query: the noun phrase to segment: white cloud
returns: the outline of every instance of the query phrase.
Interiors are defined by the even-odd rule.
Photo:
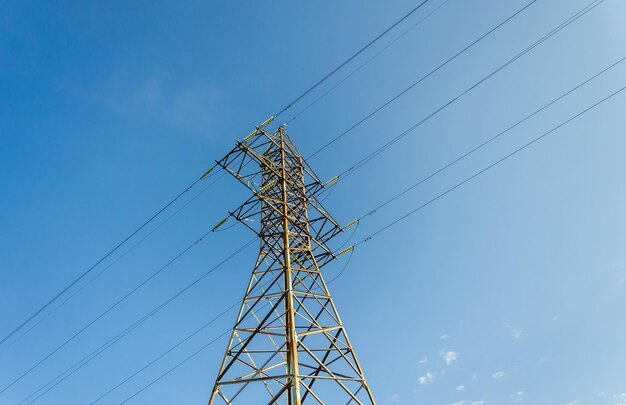
[[[428,358],[425,357],[418,361],[418,365],[421,366],[427,363],[428,363]]]
[[[569,402],[566,404],[564,405],[575,405],[579,403],[579,401],[578,400],[574,400],[574,401]]]
[[[398,394],[394,394],[391,396],[391,400],[393,401],[397,401],[400,397],[400,395]]]
[[[623,284],[626,283],[626,276],[622,278],[621,278],[619,282],[619,284]]]
[[[471,402],[471,405],[482,405],[486,404],[486,401],[482,400],[478,401],[475,401]]]
[[[440,338],[440,340],[446,340],[450,338],[451,337],[447,334],[443,334]]]
[[[418,381],[420,385],[432,384],[434,381],[434,377],[432,373],[428,372],[423,376],[419,377]]]
[[[450,365],[458,360],[458,356],[457,352],[444,350],[440,353],[446,364],[446,365]]]
[[[504,377],[507,374],[503,371],[498,371],[492,374],[492,378],[496,379],[500,379]]]
[[[465,401],[456,401],[458,402],[454,402],[449,405],[465,405]]]
[[[511,334],[513,338],[518,339],[522,336],[522,330],[514,328],[513,326],[508,323],[503,323],[502,326],[506,329],[511,330]]]
[[[458,385],[456,388],[457,391],[465,391],[466,387],[463,385]]]

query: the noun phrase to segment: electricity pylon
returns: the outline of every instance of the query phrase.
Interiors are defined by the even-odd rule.
[[[343,230],[315,197],[326,187],[307,165],[282,126],[273,134],[263,129],[266,121],[217,163],[252,191],[252,197],[230,214],[257,234],[260,241],[260,250],[208,404],[277,404],[298,405],[305,402],[315,404],[376,404],[319,268],[337,257],[325,244]]]

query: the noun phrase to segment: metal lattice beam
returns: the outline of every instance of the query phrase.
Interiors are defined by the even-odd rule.
[[[299,405],[305,402],[324,404],[376,404],[319,268],[336,257],[326,244],[343,230],[315,197],[325,187],[304,161],[283,128],[279,127],[274,134],[259,128],[217,163],[251,190],[252,197],[230,214],[259,235],[260,250],[208,404],[278,404]]]

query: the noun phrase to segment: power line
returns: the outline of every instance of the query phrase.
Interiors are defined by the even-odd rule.
[[[133,294],[181,257],[198,244],[214,230],[209,230],[193,243],[189,245],[163,266],[149,276],[122,297],[79,330],[43,358],[6,386],[0,391],[0,395],[6,391],[43,363],[68,344],[103,317],[115,308]]]
[[[157,382],[179,367],[189,360],[197,355],[203,351],[223,337],[230,333],[232,329],[228,329],[193,353],[172,367],[155,379],[128,397],[120,403],[120,405],[126,403]]]
[[[206,323],[189,335],[164,352],[129,376],[118,384],[107,391],[95,400],[89,404],[92,405],[98,402],[119,387],[140,373],[177,348],[209,326],[223,316],[241,304],[239,301],[234,304]]]
[[[143,229],[158,216],[188,192],[199,182],[204,178],[200,177],[191,184],[154,214],[146,221],[120,242],[112,249],[86,270],[71,282],[53,297],[41,307],[32,314],[12,331],[0,340],[0,345],[7,341],[33,319],[57,300],[66,292],[86,276],[100,264],[109,257],[130,239]]]
[[[521,13],[537,1],[538,0],[532,0],[523,7],[507,18],[498,24],[490,30],[458,52],[412,84],[390,99],[343,132],[338,135],[334,138],[308,156],[307,159],[310,159],[340,139],[384,108],[396,100],[416,86],[468,50],[498,29],[512,19]]]
[[[235,308],[241,303],[237,302],[214,317],[192,333],[162,354],[137,371],[120,383],[103,394],[90,404],[95,404],[129,380],[153,364],[202,331]],[[80,366],[75,368],[61,379],[55,383],[28,403],[32,404],[44,395],[80,369],[88,362],[84,362]],[[24,402],[29,399],[27,398],[20,403]],[[100,354],[103,350],[97,353]]]
[[[406,218],[427,205],[437,200],[453,190],[459,187],[493,167],[536,142],[549,134],[553,132],[585,113],[624,90],[626,87],[624,87],[619,90],[606,97],[602,100],[560,124],[556,127],[537,138],[514,151],[503,158],[445,192],[434,199],[412,211],[408,214],[395,221],[356,244],[355,246],[368,241],[373,237]],[[190,355],[160,376],[139,390],[122,402],[125,403],[139,394],[187,361],[204,350],[216,340],[225,335],[227,331],[213,341],[209,343]],[[570,93],[582,85],[582,84],[559,98],[559,99]],[[592,79],[588,79],[584,84]],[[152,362],[148,364],[154,364]]]
[[[624,61],[626,57],[622,58],[590,77],[581,82],[574,87],[532,112],[508,127],[470,150],[417,182],[379,205],[365,214],[356,219],[360,221],[366,217],[371,215],[409,192],[430,179],[462,160],[489,144],[503,135],[546,109],[588,83],[604,74]]]
[[[599,72],[588,78],[574,87],[533,112],[479,145],[463,155],[416,183],[372,210],[357,219],[361,220],[367,216],[371,215],[378,210],[394,201],[429,179],[440,173],[454,164],[480,149],[501,136],[529,119],[565,97],[589,82],[598,77],[625,60],[626,58],[622,58],[605,68]]]
[[[157,307],[147,314],[106,342],[61,373],[19,402],[21,404],[27,401],[32,397],[53,384],[50,388],[48,388],[44,394],[59,384],[71,375],[76,372],[92,360],[124,337],[128,334],[153,314],[161,308]],[[40,398],[43,394],[35,398],[35,399]]]
[[[181,361],[166,371],[134,393],[121,402],[122,405],[141,393],[154,384],[203,351],[223,337],[232,331],[232,329],[228,329]],[[153,360],[109,391],[89,405],[92,405],[111,392],[160,359],[199,332],[203,327],[189,335]],[[326,283],[327,285],[332,283],[342,275],[347,265],[347,263],[338,275],[330,281]],[[267,307],[270,303],[264,303],[261,308]]]
[[[100,346],[82,359],[44,385],[44,387],[53,383],[58,379],[62,377],[76,367],[81,368],[120,340],[137,327],[142,324],[198,283],[229,261],[238,255],[251,245],[257,239],[251,239],[241,246],[216,265],[173,295],[135,322],[112,338],[107,342]],[[34,393],[28,396],[32,397]]]
[[[0,346],[13,336],[37,316],[52,304],[58,300],[61,296],[75,285],[101,263],[109,257],[123,245],[143,229],[164,211],[194,187],[197,183],[206,178],[212,169],[205,173],[169,202],[129,235],[116,245],[101,258],[71,282],[41,307],[28,317],[13,330],[0,340]],[[347,64],[363,52],[373,44],[428,2],[430,0],[425,0],[393,24],[337,67],[282,109],[274,116],[276,117],[284,112],[307,95]]]
[[[207,185],[198,193],[144,236],[137,242],[96,274],[90,279],[82,285],[68,297],[44,315],[29,327],[29,328],[8,344],[0,352],[1,354],[26,335],[33,329],[59,309],[78,294],[110,268],[117,263],[141,244],[154,233],[164,225],[180,213],[184,209],[199,197],[222,178],[224,177],[225,173],[223,173],[212,182]]]
[[[31,404],[64,381],[128,334],[146,320],[157,312],[169,302],[168,300],[125,329],[74,364],[25,398],[19,403],[21,404],[27,401],[32,397],[42,392],[28,404]],[[125,383],[176,348],[207,327],[220,317],[224,315],[241,302],[237,302],[232,306],[223,311],[221,314],[201,327],[140,369],[95,400],[92,404],[97,402]],[[358,223],[349,238],[341,247],[345,246],[354,235],[358,227]],[[327,283],[329,284],[335,281],[343,272],[347,266],[346,264],[340,274]]]
[[[376,236],[436,201],[465,184],[478,177],[489,170],[532,145],[540,140],[556,131],[570,122],[581,116],[625,90],[626,86],[624,86],[573,116],[546,132],[520,147],[516,149],[497,161],[484,168],[462,181],[412,210],[366,237],[353,245],[355,247],[367,242]]]
[[[529,52],[586,14],[605,0],[595,0],[536,41],[484,77],[419,121],[366,156],[350,167],[338,175],[339,179],[345,178],[362,166],[422,125],[436,115],[486,81],[505,68],[510,65]]]
[[[179,197],[186,192],[201,179],[199,179],[194,183],[186,190],[177,197],[165,207],[160,211],[155,214],[152,218],[136,231],[125,240],[119,245],[114,249],[116,249],[123,244],[129,239],[142,229],[144,227],[157,216],[164,210],[169,207],[169,205],[173,204]],[[84,274],[80,276],[79,279],[75,280],[74,284],[73,284],[66,288],[66,290],[62,291],[59,295],[59,296],[61,295],[70,288],[83,277],[87,274]],[[25,322],[28,323],[32,318],[40,313],[44,308],[41,309],[41,310],[32,317]],[[605,0],[601,0],[595,4],[592,8],[604,1]],[[51,302],[46,305],[48,305],[58,298],[58,296],[57,295]],[[101,261],[105,259],[113,252],[110,252],[106,257],[101,260]],[[98,265],[101,262],[98,262],[94,267]],[[618,93],[614,93],[613,95],[609,96],[610,97]],[[376,233],[371,236],[370,237],[370,238],[374,236]],[[591,107],[590,108],[596,107],[595,106],[595,105]],[[505,159],[509,157],[510,155],[506,157],[505,158]],[[471,180],[471,178],[467,180],[467,181]],[[381,232],[383,230],[381,230],[377,232]],[[4,342],[6,339],[1,342],[0,343]],[[624,90],[622,89],[617,92]],[[364,242],[362,241],[357,244]],[[1,392],[3,392],[7,389],[5,388],[6,389]],[[574,117],[571,119],[575,118],[577,117]],[[546,135],[548,134],[544,134],[544,136]],[[516,152],[513,153],[517,153],[517,150]],[[498,161],[496,164],[499,163]],[[87,271],[91,271],[91,268],[90,270]],[[12,332],[15,333],[16,331]],[[564,122],[563,126],[565,124]],[[587,11],[589,11],[588,9]],[[526,146],[528,146],[527,144]],[[487,170],[486,168],[485,170]],[[586,14],[586,11],[585,12]],[[12,334],[11,335],[12,337]],[[9,337],[10,339],[10,336]]]
[[[356,52],[334,69],[296,98],[277,113],[275,115],[276,118],[286,111],[292,106],[299,101],[324,82],[334,74],[350,62],[394,28],[413,14],[430,0],[424,0],[409,12],[364,46]]]
[[[323,93],[315,99],[286,122],[288,124],[295,120],[299,116],[308,110],[314,105],[337,88],[364,67],[379,56],[385,51],[431,16],[451,0],[445,0],[435,8],[428,13],[397,37],[375,54],[360,65],[328,90]]]
[[[422,209],[445,196],[451,192],[479,176],[494,167],[520,152],[579,117],[615,96],[625,90],[626,90],[626,85],[573,116],[546,132],[520,147],[493,163],[428,201],[381,228],[360,241],[353,245],[355,247],[367,242],[374,237],[407,218]],[[124,400],[122,404],[127,402],[179,367],[187,361],[201,352],[216,341],[228,333],[231,330],[228,330],[181,361],[161,375]]]

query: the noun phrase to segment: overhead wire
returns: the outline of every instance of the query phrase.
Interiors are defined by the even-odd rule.
[[[197,329],[192,333],[140,369],[114,387],[113,387],[91,403],[91,404],[95,404],[129,380],[165,356],[190,339],[198,334],[234,309],[242,303],[238,301],[217,315]],[[79,370],[89,362],[82,362],[79,366],[75,367],[61,378],[42,392],[28,403],[29,405],[35,402]],[[20,404],[25,402],[35,394],[42,390],[43,387],[20,402]],[[94,356],[88,360],[92,360],[97,356]],[[104,351],[102,350],[97,353],[98,355]]]
[[[147,389],[179,367],[203,351],[223,337],[231,333],[232,329],[228,329],[215,338],[204,345],[199,349],[192,353],[162,374],[122,401],[120,405],[126,403]]]
[[[109,251],[86,270],[73,280],[33,313],[0,340],[0,346],[27,325],[31,321],[59,299],[64,294],[82,280],[89,273],[108,258],[155,219],[194,187],[198,183],[204,179],[216,173],[211,173],[215,167],[215,165],[206,172],[160,209]],[[280,115],[298,102],[316,88],[327,80],[342,68],[354,59],[417,11],[430,0],[424,0],[410,11],[390,26],[368,43],[300,95],[276,113],[271,119]]]
[[[413,210],[358,242],[353,246],[355,247],[370,240],[375,236],[411,215],[438,200],[447,194],[518,153],[577,118],[598,106],[626,89],[626,86],[614,92],[563,122],[555,127],[503,157],[494,163],[488,166],[472,176],[466,179]],[[453,162],[457,161],[490,142],[520,123],[525,121],[556,102],[612,68],[623,62],[626,58],[622,58],[574,87],[534,112],[498,134]],[[417,183],[383,203],[357,219],[360,220],[368,216],[373,214],[383,207],[390,203],[425,181],[424,178]],[[354,253],[354,249],[351,249],[349,257],[342,269],[335,277],[327,283],[330,284],[342,275],[348,266]],[[448,164],[434,174],[450,166],[452,164]],[[172,368],[168,373],[174,370]],[[427,177],[430,178],[435,174]]]
[[[595,0],[580,10],[546,34],[491,72],[459,94],[398,135],[385,143],[361,159],[338,175],[338,181],[343,180],[364,165],[389,148],[394,144],[415,130],[429,120],[476,88],[538,46],[586,14],[605,0]]]
[[[527,143],[490,165],[442,193],[396,220],[380,229],[357,243],[353,246],[357,246],[370,240],[377,235],[411,215],[438,200],[452,191],[463,185],[525,149],[579,117],[600,105],[623,91],[626,87],[622,88],[614,92],[553,128]],[[552,101],[516,123],[471,151],[467,154],[462,156],[462,158],[495,139],[504,133],[528,119],[600,75],[622,62],[623,58],[603,70]],[[204,350],[210,345],[231,331],[227,330],[217,338],[190,355],[160,376],[123,401],[125,403],[136,396],[190,359]],[[343,273],[352,256],[352,251],[347,263],[339,274],[333,281]],[[448,163],[444,168],[451,166]],[[363,216],[371,215],[371,212]],[[398,199],[399,195],[393,198]],[[387,205],[390,201],[382,205]],[[383,206],[379,206],[376,210]]]
[[[367,242],[376,236],[422,209],[445,196],[458,188],[474,179],[508,159],[522,151],[576,119],[581,116],[597,107],[625,90],[626,86],[624,86],[605,97],[554,127],[516,149],[503,157],[441,193],[406,214],[386,225],[376,231],[353,245],[355,247]],[[207,344],[203,346],[170,369],[123,401],[124,403],[133,398],[193,357],[198,354],[231,330],[229,329]],[[354,249],[351,249],[350,256],[346,264],[336,277],[331,280],[328,284],[334,281],[343,274],[352,257]],[[181,344],[188,340],[192,336],[189,336],[174,347],[140,370],[141,372],[150,365]],[[129,380],[127,378],[123,383]]]
[[[333,278],[327,283],[329,284],[335,281],[343,275],[350,263],[353,255],[354,253],[354,249],[351,249],[350,251],[350,255],[341,270],[336,274],[334,278]]]
[[[77,362],[22,400],[20,404],[24,403],[35,395],[40,394],[28,403],[31,404],[64,381],[111,346],[121,339],[163,307],[169,300],[158,307],[115,336],[105,343]],[[240,305],[239,301],[222,312],[218,316],[201,327],[153,360],[95,400],[92,404],[97,402],[106,396],[132,378],[178,347],[234,308],[235,306]],[[357,222],[352,232],[345,242],[341,246],[340,248],[346,245],[354,236],[359,225]],[[326,284],[330,284],[336,280],[343,272],[347,266],[347,263],[339,274]],[[248,243],[253,243],[254,239]]]
[[[135,329],[178,298],[190,289],[226,263],[241,253],[256,241],[255,237],[235,250],[224,259],[200,276],[143,316],[102,345],[45,384],[36,391],[39,392],[52,384],[57,385],[68,377],[75,372],[93,360],[112,346],[121,340]],[[31,397],[35,394],[35,392],[28,395]]]
[[[605,0],[601,0],[599,1],[593,2],[596,3],[593,7],[594,7],[604,1]],[[363,241],[362,241],[357,244],[363,243]],[[589,11],[588,9],[587,11]],[[372,236],[374,236],[373,234]],[[4,392],[3,390],[2,392]],[[585,12],[586,12],[586,11],[585,10]],[[568,24],[569,24],[569,23],[568,22]],[[623,90],[623,89],[622,88],[622,90]],[[572,91],[573,91],[573,90],[572,89]],[[621,91],[621,90],[620,89],[620,91]],[[468,181],[469,181],[469,180],[468,179]],[[379,230],[379,232],[380,232],[380,231]],[[371,238],[371,237],[370,236],[370,238]],[[356,245],[355,244],[355,246],[356,246]]]
[[[571,122],[617,95],[626,90],[626,86],[624,86],[605,97],[554,127],[548,131],[535,138],[484,168],[462,181],[447,189],[443,192],[393,221],[389,223],[353,245],[355,248],[360,245],[367,242],[376,236],[408,218],[410,216],[440,199],[460,187],[476,178],[532,145]]]
[[[538,0],[533,0],[470,44],[426,75],[421,78],[400,93],[389,100],[345,131],[310,155],[309,158],[314,156],[342,137],[389,104],[411,89],[451,61],[466,51],[474,45],[495,31]],[[73,286],[104,260],[142,229],[161,213],[188,191],[204,177],[200,178],[154,215],[132,234],[119,244],[103,258],[64,289],[38,311],[25,321],[8,336],[0,342],[0,345],[9,338],[70,288]],[[371,42],[333,71],[313,87],[315,87],[325,80],[331,75],[342,67],[393,28],[424,4],[424,2],[378,36]],[[465,93],[462,94],[448,103],[416,125],[416,127],[459,98]],[[467,92],[481,83],[501,69],[500,68],[466,91]],[[302,96],[293,102],[292,104],[296,102],[313,89],[312,87]],[[350,172],[353,168],[349,168],[343,174]],[[367,156],[363,162],[363,164],[369,160]],[[396,138],[401,139],[405,134]],[[600,3],[605,0],[599,0]],[[387,145],[382,147],[386,149]]]
[[[229,328],[200,348],[176,364],[142,387],[142,388],[123,400],[120,404],[123,404],[129,401],[181,366],[188,361],[199,354],[228,334],[232,332],[232,328]],[[93,402],[90,405],[94,404],[114,390],[141,372],[173,350],[194,336],[202,327],[177,343],[165,352],[158,356],[127,378]],[[340,274],[325,284],[329,285],[339,278],[347,266],[346,264]],[[269,304],[265,302],[260,309],[265,307]]]
[[[143,229],[164,211],[177,201],[184,195],[192,189],[196,184],[202,180],[202,176],[193,182],[164,206],[160,209],[147,220],[137,228],[129,235],[116,245],[97,261],[72,281],[54,296],[21,323],[9,333],[0,340],[0,345],[1,345],[13,336],[38,315],[55,302],[66,292],[79,282],[99,265],[108,258],[123,245]]]
[[[200,243],[210,234],[216,229],[214,228],[206,232],[198,239],[194,242],[186,247],[171,259],[164,265],[150,275],[123,296],[80,329],[53,350],[32,366],[0,390],[0,394],[4,393],[11,387],[25,377],[64,347],[75,339],[132,295],[179,259],[189,251]]]
[[[318,81],[306,90],[299,96],[289,103],[273,116],[278,117],[311,92],[354,59],[396,27],[426,4],[430,0],[424,0],[402,17],[365,45],[347,59]]]
[[[168,349],[139,369],[133,373],[116,385],[108,390],[89,404],[92,405],[98,402],[118,388],[155,363],[177,348],[179,347],[190,339],[198,334],[220,318],[239,306],[242,304],[238,301],[203,325]],[[230,332],[229,328],[228,332]]]
[[[505,19],[478,38],[426,74],[422,76],[416,81],[391,98],[361,119],[344,131],[316,150],[307,157],[309,160],[339,140],[386,107],[395,101],[448,64],[497,30],[511,20],[523,12],[539,0],[532,0],[514,13]]]
[[[414,24],[394,39],[388,44],[359,66],[330,88],[315,99],[291,118],[286,121],[286,124],[289,124],[320,101],[359,71],[383,53],[398,41],[409,33],[450,1],[451,0],[445,0],[420,19]]]
[[[153,234],[177,215],[205,192],[212,186],[225,176],[224,172],[212,182],[207,185],[198,193],[186,202],[173,213],[151,230],[138,241],[105,267],[84,283],[71,294],[51,310],[47,312],[16,338],[6,345],[0,352],[1,354],[26,335],[77,295],[89,285],[140,245]]]
[[[626,60],[626,57],[623,57],[589,77],[568,90],[514,123],[471,149],[418,181],[394,196],[380,204],[373,209],[355,219],[359,222],[365,218],[375,213],[380,209],[388,205],[437,175],[486,146],[510,131],[548,108],[569,95],[617,66]]]

